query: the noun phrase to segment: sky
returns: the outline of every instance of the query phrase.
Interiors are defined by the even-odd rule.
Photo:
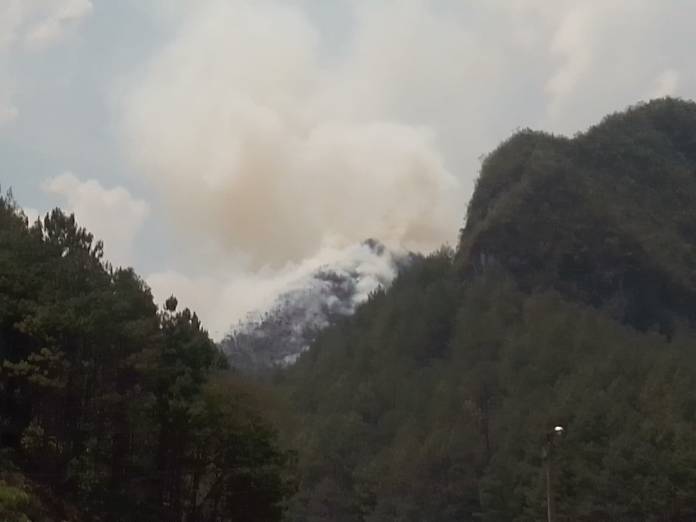
[[[526,127],[568,135],[583,131],[606,115],[642,100],[665,96],[693,97],[696,86],[692,23],[696,15],[696,3],[679,0],[332,0],[0,0],[0,186],[11,189],[30,217],[60,205],[104,242],[106,255],[117,266],[132,266],[143,276],[160,302],[173,293],[197,311],[215,339],[251,311],[263,309],[275,296],[321,265],[346,262],[363,240],[376,237],[394,250],[430,251],[445,243],[455,244],[483,157],[514,131]]]

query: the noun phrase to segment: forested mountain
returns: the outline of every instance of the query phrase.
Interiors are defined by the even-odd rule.
[[[285,432],[299,451],[300,490],[293,500],[287,520],[301,522],[462,521],[539,521],[546,517],[543,451],[550,452],[552,491],[558,521],[696,521],[696,206],[696,103],[665,99],[635,106],[570,139],[531,131],[520,131],[485,158],[457,249],[445,249],[419,260],[399,274],[389,289],[376,292],[356,313],[323,331],[297,364],[276,376],[275,387],[289,398],[298,417]],[[548,442],[548,435],[555,425],[564,425],[566,435]]]
[[[254,388],[225,371],[226,361],[193,312],[177,309],[177,301],[172,296],[161,311],[156,307],[149,289],[131,269],[115,269],[102,259],[102,246],[71,217],[57,210],[31,225],[9,195],[0,198],[0,521],[185,521],[280,520],[284,500],[293,488],[290,455],[278,447],[275,432],[261,414],[261,398]]]
[[[611,117],[572,140],[529,131],[512,136],[484,161],[482,173],[471,203],[458,254],[458,263],[472,271],[487,263],[497,263],[509,271],[524,290],[555,289],[570,299],[605,308],[618,320],[642,330],[657,328],[668,334],[678,318],[692,322],[696,317],[696,208],[693,203],[696,192],[696,122],[694,104],[668,99],[647,103]]]
[[[231,366],[245,373],[260,374],[292,364],[314,341],[321,331],[341,318],[351,315],[359,304],[366,300],[370,292],[389,285],[400,269],[407,267],[415,254],[392,251],[378,241],[371,239],[344,252],[343,258],[332,264],[324,266],[292,283],[291,288],[279,295],[269,309],[261,314],[251,314],[231,331],[220,344],[221,349],[228,356]]]
[[[667,98],[635,106],[570,139],[526,130],[514,135],[486,157],[457,247],[410,258],[387,289],[377,286],[365,303],[343,314],[356,295],[351,281],[326,270],[317,274],[319,303],[331,293],[343,295],[330,306],[284,307],[262,327],[276,332],[273,353],[310,343],[295,365],[272,373],[272,391],[226,369],[227,361],[194,314],[170,298],[160,310],[144,282],[130,269],[115,269],[102,259],[102,244],[58,209],[31,225],[9,195],[0,199],[0,521],[237,521],[335,522],[438,521],[532,522],[546,515],[545,465],[549,465],[556,521],[696,521],[696,206],[696,104]],[[314,309],[314,326],[304,332],[296,323]],[[564,437],[548,438],[556,425],[564,426]]]

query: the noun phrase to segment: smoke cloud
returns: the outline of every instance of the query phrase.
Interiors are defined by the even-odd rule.
[[[317,288],[316,272],[324,267],[340,275],[353,274],[351,278],[356,285],[353,306],[367,299],[368,295],[379,286],[389,284],[397,274],[396,257],[406,253],[371,248],[365,244],[357,244],[344,248],[325,247],[313,256],[299,263],[290,263],[277,270],[265,268],[255,272],[247,272],[234,267],[194,277],[172,270],[152,274],[146,279],[155,294],[162,300],[173,293],[183,299],[184,305],[196,310],[205,320],[205,324],[214,339],[220,340],[240,321],[259,316],[275,304],[278,297],[285,293],[299,291],[292,295],[301,295],[301,291],[308,292],[319,307],[328,297]]]
[[[119,83],[114,95],[119,134],[134,171],[147,180],[187,251],[199,254],[196,269],[165,270],[148,278],[157,292],[169,282],[185,302],[210,311],[203,316],[214,331],[226,316],[228,325],[286,289],[291,274],[307,273],[301,268],[332,251],[343,251],[371,236],[391,246],[421,251],[455,240],[482,156],[517,128],[530,127],[569,134],[581,131],[604,115],[651,96],[692,95],[696,80],[690,52],[696,8],[675,0],[588,0],[580,3],[569,0],[495,0],[476,2],[449,0],[338,0],[329,3],[310,0],[209,0],[197,2],[153,2],[169,40]]]
[[[158,53],[142,72],[124,100],[124,125],[127,147],[138,166],[165,197],[172,218],[214,238],[230,250],[246,257],[251,267],[275,266],[311,257],[325,247],[344,247],[374,236],[388,244],[426,250],[454,237],[464,209],[457,180],[447,169],[431,128],[395,123],[366,107],[371,101],[341,80],[365,77],[345,70],[346,63],[328,64],[323,59],[317,33],[301,11],[269,2],[213,2],[195,12],[167,48]]]

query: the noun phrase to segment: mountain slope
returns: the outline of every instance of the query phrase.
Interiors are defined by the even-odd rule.
[[[696,519],[696,355],[694,351],[692,253],[696,215],[688,203],[696,198],[695,103],[661,99],[612,116],[573,140],[527,131],[514,136],[486,158],[457,251],[443,250],[418,261],[399,274],[389,289],[375,293],[356,313],[322,332],[297,364],[277,377],[276,387],[290,397],[299,418],[288,432],[299,452],[301,488],[292,505],[288,521],[537,521],[546,517],[543,449],[552,426],[563,424],[567,435],[554,443],[552,473],[557,519],[579,521],[684,521]]]
[[[413,255],[393,252],[377,241],[369,239],[360,245],[346,250],[342,259],[330,265],[324,266],[294,282],[291,288],[281,294],[266,312],[257,317],[253,316],[241,323],[221,342],[221,348],[227,355],[233,367],[245,373],[261,373],[291,364],[307,349],[321,331],[341,318],[351,315],[357,306],[368,298],[369,294],[379,288],[388,286],[399,271],[411,262]]]

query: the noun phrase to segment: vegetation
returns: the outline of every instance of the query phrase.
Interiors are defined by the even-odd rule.
[[[272,392],[286,399],[287,405],[268,398],[269,391],[225,369],[225,360],[192,311],[179,309],[173,297],[158,310],[145,283],[130,269],[115,269],[103,260],[101,244],[58,209],[31,226],[9,196],[0,197],[0,520],[70,520],[358,522],[457,521],[522,522],[543,520],[547,508],[544,466],[548,463],[557,521],[696,521],[696,206],[696,104],[666,98],[634,107],[571,139],[529,131],[517,133],[486,158],[457,247],[410,259],[388,290],[379,289],[349,317],[337,316],[293,366],[272,375]],[[566,429],[550,448],[547,436],[556,424]],[[277,435],[267,417],[283,428]]]
[[[102,259],[102,246],[70,216],[56,210],[31,226],[9,195],[0,197],[0,422],[3,453],[0,462],[0,516],[4,520],[195,521],[280,520],[284,500],[291,491],[290,456],[278,447],[276,434],[261,414],[255,390],[225,370],[225,360],[193,312],[177,309],[177,301],[172,296],[159,311],[145,283],[130,269],[115,269]]]
[[[297,448],[301,485],[286,519],[293,521],[537,521],[545,518],[546,501],[543,450],[548,432],[560,423],[567,434],[554,445],[552,478],[557,521],[687,521],[696,519],[696,283],[693,270],[696,257],[696,104],[666,98],[632,108],[571,139],[524,131],[507,140],[485,160],[458,247],[417,260],[399,275],[389,290],[376,292],[355,314],[324,331],[293,368],[276,375],[275,386],[289,396],[300,418],[288,433]]]
[[[668,335],[678,320],[696,320],[696,208],[692,203],[696,190],[696,104],[666,98],[634,107],[625,112],[609,116],[600,124],[571,140],[528,131],[513,136],[485,160],[459,246],[458,261],[464,271],[476,271],[482,264],[497,263],[512,273],[522,288],[529,292],[553,288],[568,298],[602,308],[618,320],[645,331],[656,327]]]

